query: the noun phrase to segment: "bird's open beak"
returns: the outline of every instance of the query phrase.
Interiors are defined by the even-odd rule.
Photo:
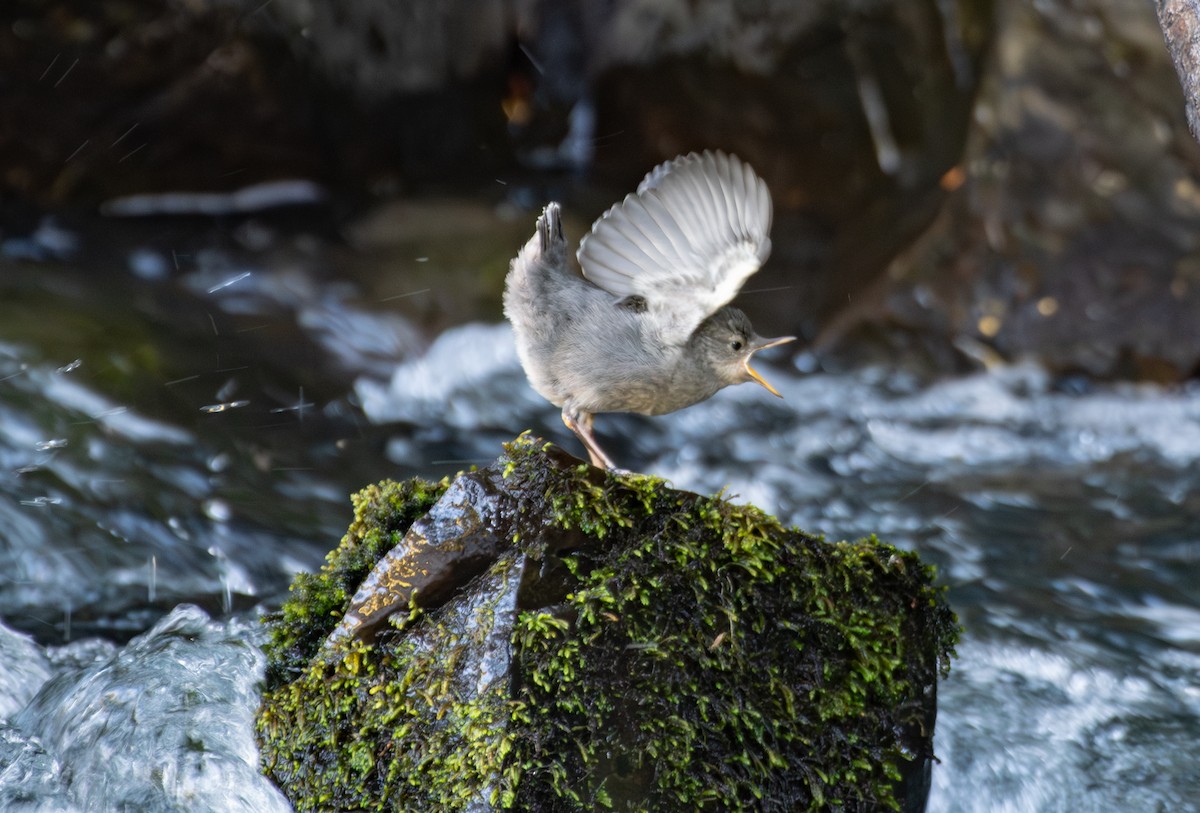
[[[778,397],[784,397],[755,370],[750,366],[749,359],[755,353],[761,350],[791,342],[797,339],[793,336],[788,336],[774,339],[764,340],[756,345],[748,356],[745,362],[745,368],[747,372],[756,382],[760,384],[770,392]]]

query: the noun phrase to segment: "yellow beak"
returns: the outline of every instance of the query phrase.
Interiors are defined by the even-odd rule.
[[[755,353],[761,350],[791,342],[797,339],[793,336],[788,336],[775,339],[767,340],[760,344],[757,344],[748,356],[745,362],[745,369],[752,379],[761,385],[770,392],[778,397],[784,397],[755,370],[750,366],[749,359]]]

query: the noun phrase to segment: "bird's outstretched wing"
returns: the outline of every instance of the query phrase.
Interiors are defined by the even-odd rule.
[[[619,297],[639,297],[646,302],[646,309],[660,317],[662,341],[681,344],[704,319],[734,298],[746,279],[756,271],[770,254],[771,198],[766,185],[745,162],[722,152],[705,151],[676,158],[649,172],[636,191],[602,215],[581,242],[577,256],[585,278]]]

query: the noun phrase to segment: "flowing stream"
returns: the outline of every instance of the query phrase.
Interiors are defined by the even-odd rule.
[[[0,726],[0,810],[288,810],[287,804],[256,771],[251,722],[261,661],[257,614],[279,603],[294,572],[317,567],[349,523],[348,493],[381,477],[440,476],[496,458],[502,443],[526,428],[581,453],[550,407],[525,385],[506,325],[475,322],[445,329],[427,347],[412,323],[333,274],[314,273],[302,263],[254,267],[215,250],[181,263],[166,250],[137,249],[64,264],[29,263],[24,243],[0,258]],[[1060,380],[1026,363],[928,382],[895,367],[806,374],[768,357],[758,366],[786,398],[779,401],[754,385],[728,389],[703,405],[665,417],[601,416],[596,431],[617,462],[705,493],[719,490],[832,539],[878,535],[934,562],[966,630],[952,674],[940,689],[932,811],[1200,811],[1200,389]]]

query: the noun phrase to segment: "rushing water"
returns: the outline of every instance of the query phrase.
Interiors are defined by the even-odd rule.
[[[137,249],[98,269],[0,262],[0,619],[0,773],[0,808],[8,810],[286,810],[286,805],[256,773],[249,727],[261,661],[253,619],[260,608],[276,604],[296,569],[315,568],[346,527],[349,491],[384,476],[439,475],[496,457],[501,443],[527,427],[580,453],[551,408],[525,385],[506,326],[475,323],[446,330],[426,349],[413,326],[334,276],[240,265],[219,252],[180,265],[166,250]],[[609,452],[623,465],[668,477],[678,488],[726,492],[833,539],[877,534],[934,562],[967,629],[952,675],[941,687],[932,811],[1200,811],[1200,577],[1200,390],[1056,380],[1028,364],[926,383],[893,368],[809,374],[766,360],[759,367],[786,397],[779,401],[752,384],[725,391],[699,407],[658,419],[602,415],[596,429]]]

